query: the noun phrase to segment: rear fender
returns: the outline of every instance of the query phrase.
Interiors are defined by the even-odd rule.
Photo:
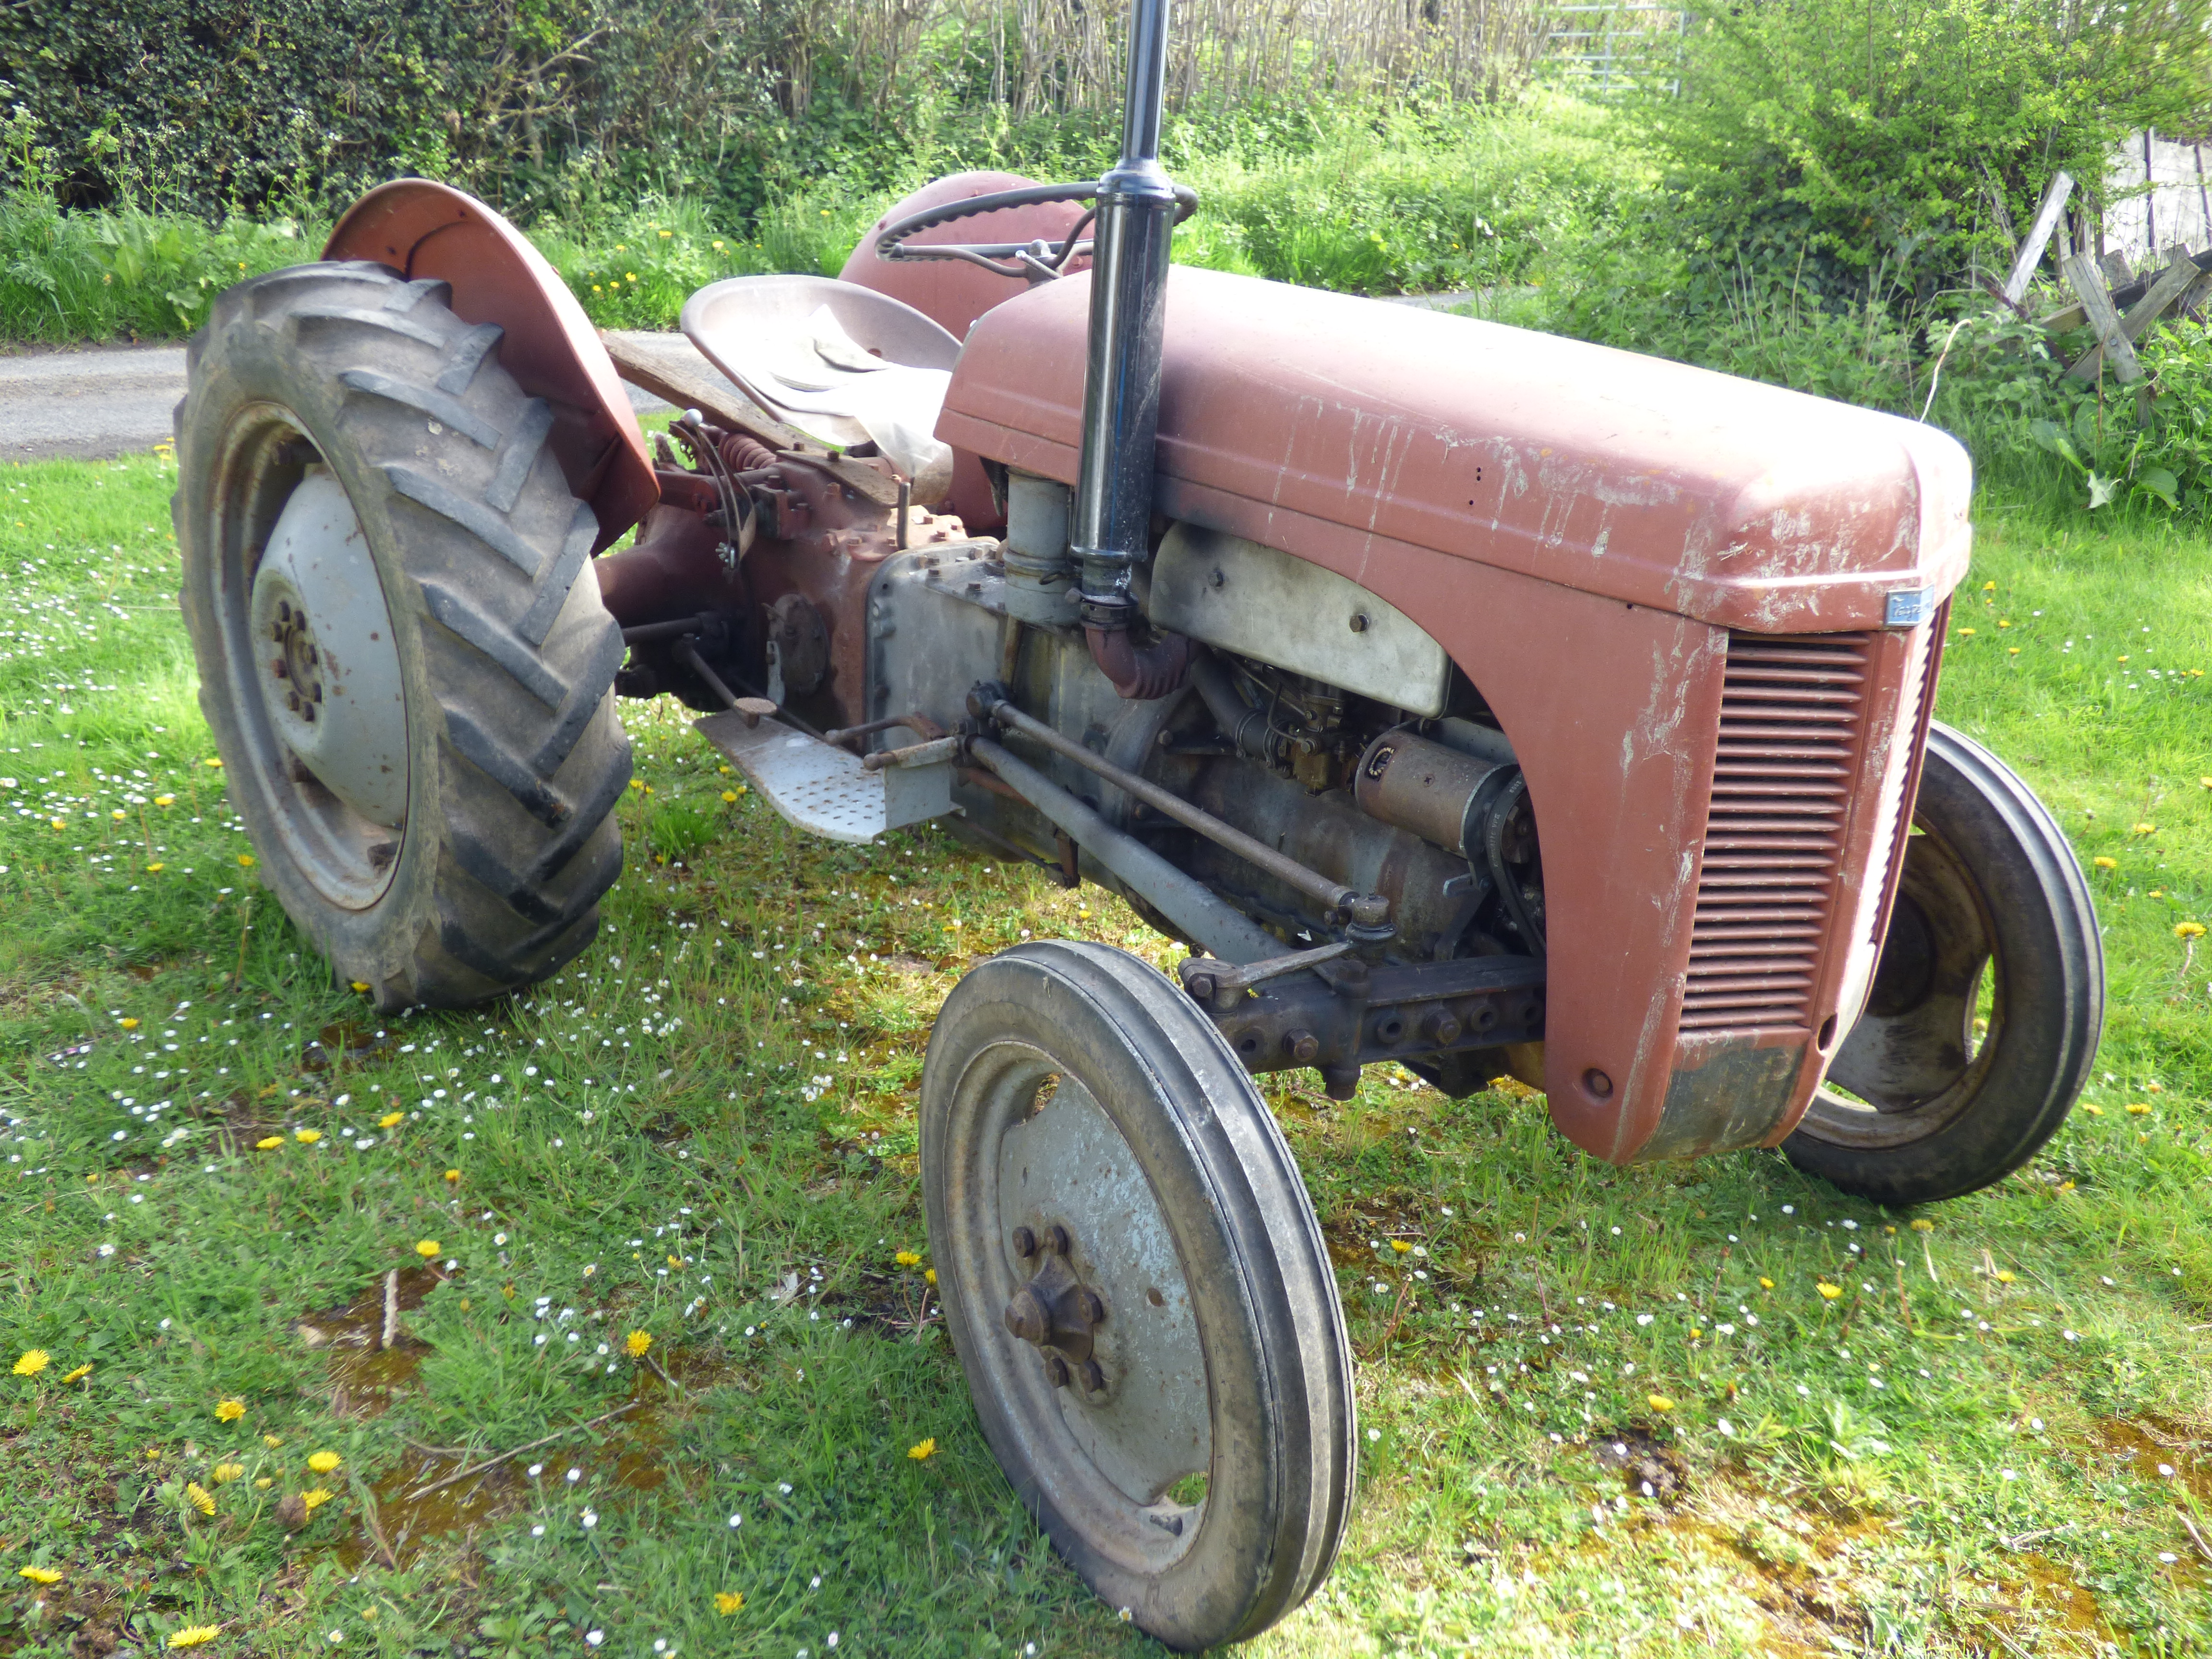
[[[623,386],[592,324],[557,272],[507,220],[483,203],[447,185],[410,178],[380,186],[356,203],[335,226],[322,257],[326,260],[368,260],[391,267],[410,279],[441,279],[452,288],[451,308],[464,322],[496,324],[503,331],[498,360],[526,393],[545,400],[556,417],[549,444],[573,494],[592,507],[600,528],[594,552],[603,550],[642,519],[659,499],[650,455]]]

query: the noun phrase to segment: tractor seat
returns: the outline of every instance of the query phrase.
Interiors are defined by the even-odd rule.
[[[709,285],[690,296],[681,314],[681,329],[702,354],[763,407],[785,423],[825,444],[849,447],[870,441],[913,482],[913,500],[927,507],[943,501],[951,486],[953,453],[933,434],[960,343],[931,319],[894,298],[821,276],[772,275],[729,279]]]

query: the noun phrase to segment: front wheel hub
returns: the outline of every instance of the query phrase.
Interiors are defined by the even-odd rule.
[[[276,734],[306,770],[353,811],[378,825],[398,829],[405,817],[408,788],[407,726],[399,656],[389,610],[368,545],[347,494],[327,467],[310,465],[273,526],[252,588],[248,632],[256,654],[257,679]]]

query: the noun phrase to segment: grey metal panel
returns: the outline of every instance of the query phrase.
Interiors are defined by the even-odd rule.
[[[886,831],[951,811],[951,767],[945,763],[866,772],[859,757],[767,719],[749,728],[739,714],[730,712],[698,719],[694,726],[737,764],[749,781],[781,816],[800,830],[835,841],[865,845]]]
[[[1407,615],[1349,579],[1292,556],[1237,537],[1178,523],[1165,537],[1152,567],[1148,615],[1156,625],[1419,714],[1438,715],[1445,706],[1451,664],[1444,649]]]

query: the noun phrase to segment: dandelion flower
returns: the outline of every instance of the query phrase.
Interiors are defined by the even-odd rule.
[[[404,1113],[396,1110],[388,1113],[377,1120],[377,1127],[381,1129],[389,1129],[397,1126],[404,1120]]]
[[[1775,1282],[1768,1278],[1762,1276],[1758,1280],[1760,1289],[1771,1291],[1775,1288]]]
[[[82,1380],[91,1373],[94,1366],[89,1362],[78,1367],[64,1376],[61,1380],[64,1384],[74,1383]]]
[[[12,1366],[13,1375],[24,1377],[33,1376],[44,1371],[50,1364],[50,1358],[46,1352],[34,1348],[24,1352]]]
[[[129,1030],[137,1029],[140,1023],[137,1018],[125,1018],[118,1022],[121,1030]]]
[[[924,1275],[926,1282],[932,1286],[937,1285],[938,1280],[938,1276],[935,1269],[932,1268],[925,1270]]]
[[[302,1129],[295,1132],[295,1139],[301,1145],[313,1145],[318,1143],[322,1138],[321,1131],[311,1129]]]
[[[60,1581],[63,1576],[60,1571],[48,1567],[33,1565],[19,1569],[19,1576],[41,1586],[52,1585]]]
[[[1931,1219],[1925,1218],[1916,1218],[1910,1223],[1911,1230],[1916,1232],[1929,1233],[1935,1230],[1935,1224]]]
[[[2176,937],[2185,941],[2203,937],[2206,932],[2205,924],[2192,921],[2187,921],[2176,924],[2174,930]]]
[[[145,867],[147,873],[161,873],[166,867],[165,863],[158,861],[148,864]]]
[[[210,1472],[210,1478],[218,1485],[227,1484],[243,1476],[246,1471],[243,1464],[234,1462],[226,1462],[215,1466]]]
[[[339,1454],[326,1449],[314,1452],[307,1458],[307,1464],[310,1470],[319,1474],[326,1474],[338,1468],[343,1461]]]
[[[255,1149],[264,1151],[278,1149],[283,1143],[281,1136],[271,1135],[258,1140],[255,1144]]]
[[[194,1647],[210,1642],[219,1634],[220,1626],[207,1625],[186,1626],[173,1632],[167,1638],[166,1645],[172,1649]]]
[[[906,1455],[908,1459],[917,1462],[926,1462],[936,1455],[938,1449],[937,1441],[933,1437],[925,1438],[915,1445],[909,1448]]]
[[[1975,635],[1976,629],[1970,627],[1960,629],[1959,632],[1961,636],[1971,637]]]
[[[1816,1286],[1819,1295],[1825,1300],[1832,1301],[1840,1298],[1844,1292],[1839,1285],[1826,1281],[1820,1281]]]
[[[725,1616],[734,1614],[740,1611],[744,1604],[744,1598],[742,1593],[725,1591],[717,1593],[714,1598],[716,1610]]]
[[[1675,1401],[1669,1397],[1656,1393],[1647,1395],[1648,1403],[1652,1412],[1663,1413],[1674,1410]]]
[[[652,1345],[653,1339],[650,1334],[641,1329],[633,1329],[627,1336],[624,1346],[627,1352],[632,1358],[642,1358]]]
[[[215,1412],[219,1421],[228,1423],[235,1421],[245,1414],[246,1407],[243,1401],[236,1399],[227,1398],[219,1401]]]
[[[174,804],[174,796],[168,794],[155,796],[154,804],[158,806],[166,807]]]
[[[461,1172],[457,1169],[448,1169],[444,1173],[444,1180],[449,1183],[458,1184],[461,1177]]]
[[[185,1495],[192,1506],[205,1516],[212,1516],[216,1507],[214,1496],[196,1482],[190,1482],[185,1487]]]
[[[2147,822],[2139,822],[2131,826],[2131,834],[2137,836],[2148,836],[2156,834],[2156,825]]]
[[[734,803],[738,798],[736,793],[731,790],[726,790],[721,793],[721,799],[725,804]]]
[[[2148,1115],[2153,1109],[2146,1103],[2130,1103],[2126,1107],[2127,1115],[2136,1116]]]
[[[365,994],[372,988],[365,981],[354,981],[349,982],[351,989],[357,994]]]
[[[911,1250],[900,1250],[894,1255],[894,1264],[902,1268],[909,1268],[919,1265],[921,1260],[920,1255]]]
[[[439,1255],[441,1252],[441,1247],[439,1241],[426,1238],[417,1242],[414,1248],[416,1254],[427,1261]]]
[[[273,1449],[281,1447],[283,1443],[282,1437],[275,1434],[264,1433],[262,1437],[265,1447]]]
[[[2109,856],[2099,856],[2093,859],[2093,866],[2098,870],[2111,871],[2117,869],[2117,860]]]
[[[1410,1252],[1412,1246],[1408,1242],[1394,1238],[1390,1243],[1390,1248],[1394,1253],[1403,1254]]]
[[[1994,1276],[2000,1284],[2008,1285],[2015,1282],[2016,1275],[2009,1270],[1999,1269]]]
[[[301,1501],[306,1510],[311,1514],[317,1508],[331,1500],[333,1494],[325,1488],[318,1487],[301,1494]]]
[[[241,854],[237,856],[237,861],[240,868],[249,869],[254,866],[256,860],[251,854]]]

